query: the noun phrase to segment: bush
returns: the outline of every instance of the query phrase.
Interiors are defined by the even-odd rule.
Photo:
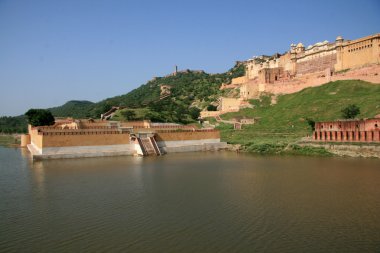
[[[217,107],[211,104],[207,106],[207,111],[217,111]]]
[[[354,104],[350,104],[352,105],[349,105],[345,108],[341,110],[343,118],[346,119],[352,119],[356,117],[356,116],[360,114],[360,108]]]
[[[312,131],[316,130],[315,129],[315,121],[313,119],[307,118],[306,119],[306,120]]]
[[[122,111],[121,114],[122,116],[128,120],[135,120],[136,118],[136,113],[132,110],[124,110],[126,111]]]
[[[189,109],[189,113],[192,119],[197,120],[199,118],[200,114],[200,109],[196,107],[192,107]]]
[[[53,125],[55,121],[53,116],[51,112],[49,110],[41,109],[29,109],[25,114],[27,117],[29,124],[31,124],[33,126],[44,126]]]

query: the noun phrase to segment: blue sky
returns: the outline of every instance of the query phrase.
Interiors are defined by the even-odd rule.
[[[40,1],[0,0],[0,115],[21,115],[30,108],[46,108],[61,105],[69,100],[88,100],[96,102],[109,97],[124,94],[146,82],[155,76],[163,76],[173,71],[174,65],[178,65],[180,69],[201,69],[211,73],[224,72],[234,65],[234,61],[248,59],[254,55],[282,53],[288,50],[290,44],[301,42],[307,45],[326,40],[333,41],[338,34],[349,40],[380,32],[380,0],[344,1],[256,1],[252,0],[210,1],[205,0],[183,1],[155,1],[141,0],[137,1],[53,0]]]

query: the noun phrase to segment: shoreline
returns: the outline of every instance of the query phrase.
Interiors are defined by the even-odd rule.
[[[262,155],[277,155],[284,156],[282,155],[298,156],[331,157],[335,156],[339,157],[374,158],[380,158],[380,145],[376,143],[342,143],[320,142],[314,142],[302,140],[293,143],[283,144],[260,143],[260,144],[251,143],[247,144],[227,144],[226,151],[238,153],[248,153]],[[21,134],[0,134],[0,146],[11,148],[21,148],[20,143],[20,138]]]
[[[0,134],[0,146],[7,147],[20,147],[21,139],[21,134]]]
[[[265,143],[257,144],[253,143],[249,144],[227,144],[227,150],[229,151],[239,153],[249,153],[261,155],[283,155],[298,156],[331,157],[335,156],[340,157],[372,158],[380,158],[380,145],[373,143],[328,143],[314,142],[301,141],[287,144],[273,144]]]

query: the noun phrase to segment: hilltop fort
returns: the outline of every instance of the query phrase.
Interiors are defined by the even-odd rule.
[[[232,79],[231,83],[221,85],[221,89],[239,89],[239,98],[220,98],[219,112],[202,112],[202,117],[213,116],[226,112],[237,111],[241,108],[247,106],[247,100],[257,98],[263,93],[280,94],[285,94],[294,93],[308,87],[318,86],[331,81],[354,79],[358,79],[374,83],[380,83],[380,34],[376,34],[354,40],[346,40],[339,36],[331,43],[327,41],[319,42],[306,47],[301,43],[290,45],[290,50],[283,54],[275,54],[271,56],[262,55],[239,63],[245,65],[246,72],[244,76]]]

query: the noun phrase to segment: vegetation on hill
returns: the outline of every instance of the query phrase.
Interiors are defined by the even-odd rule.
[[[315,121],[336,120],[342,118],[342,112],[347,111],[351,116],[358,113],[357,117],[368,118],[380,114],[380,86],[357,80],[331,82],[319,87],[305,89],[297,93],[279,96],[273,100],[271,94],[264,94],[259,99],[251,100],[252,108],[243,109],[238,112],[225,114],[220,117],[225,120],[236,118],[257,118],[257,123],[253,125],[244,125],[242,130],[234,130],[232,124],[219,123],[218,127],[221,131],[222,140],[235,144],[242,144],[245,150],[263,154],[281,154],[330,155],[324,149],[298,146],[297,142],[302,137],[311,135]],[[188,123],[194,122],[198,116],[201,109],[215,110],[218,97],[231,93],[227,90],[220,91],[219,88],[222,83],[228,83],[232,78],[244,75],[244,65],[237,65],[226,73],[216,74],[208,74],[204,72],[187,71],[164,77],[159,77],[124,95],[106,99],[97,103],[86,101],[70,101],[62,106],[49,109],[55,117],[99,118],[100,114],[106,112],[113,106],[121,106],[126,108],[115,112],[113,120],[138,120],[149,119],[153,121]],[[0,132],[4,133],[21,132],[26,132],[26,119],[24,115],[17,117],[0,117]],[[171,95],[160,100],[161,85],[171,85]],[[210,118],[210,123],[215,124],[215,118]],[[275,100],[277,104],[270,104]]]
[[[219,89],[222,83],[226,83],[231,81],[231,79],[245,74],[245,70],[244,65],[238,64],[227,72],[219,74],[209,74],[204,72],[194,71],[190,71],[180,72],[175,75],[171,75],[164,77],[158,77],[124,95],[111,98],[101,101],[98,105],[103,105],[123,106],[129,108],[144,108],[148,109],[147,113],[138,119],[142,118],[154,120],[154,121],[169,122],[188,123],[194,121],[198,116],[199,111],[218,99],[221,93]],[[171,95],[161,100],[160,99],[161,85],[167,85],[171,86]]]
[[[64,105],[52,108],[49,108],[49,112],[50,110],[54,116],[59,117],[64,117],[83,118],[90,118],[93,116],[94,112],[93,113],[95,103],[88,101],[81,101],[73,100],[65,103]],[[101,115],[99,114],[98,118]]]
[[[351,104],[341,110],[342,114],[342,117],[345,119],[352,119],[356,117],[356,116],[360,114],[360,108],[354,104]]]
[[[158,77],[151,80],[139,87],[126,94],[106,99],[97,103],[93,103],[88,101],[70,101],[62,106],[48,109],[57,117],[92,118],[99,118],[101,114],[107,111],[113,106],[119,106],[128,108],[124,110],[134,111],[136,117],[120,112],[116,114],[115,120],[148,119],[155,121],[185,123],[193,122],[199,116],[199,111],[217,100],[222,91],[218,90],[221,84],[230,82],[231,79],[245,74],[245,67],[241,64],[237,64],[227,72],[219,74],[210,74],[200,71],[189,71],[180,72],[175,75],[169,75],[165,77]],[[160,101],[161,85],[171,85],[171,95]]]
[[[19,133],[23,133],[27,132],[27,120],[25,116],[23,115],[19,116],[13,117],[8,117],[6,116],[0,117],[0,133],[4,134]]]
[[[114,106],[128,107],[124,110],[132,110],[135,114],[134,118],[130,115],[117,112],[113,120],[149,119],[153,121],[172,122],[186,123],[193,122],[198,117],[199,111],[217,100],[218,97],[225,92],[218,89],[222,83],[229,83],[231,79],[245,74],[245,67],[241,64],[237,64],[225,73],[217,74],[209,74],[204,72],[194,71],[186,71],[177,73],[177,75],[169,75],[165,77],[158,77],[124,95],[108,98],[97,103],[86,101],[79,101],[73,100],[66,103],[64,105],[48,109],[56,117],[91,118],[100,118],[100,114],[104,113]],[[0,132],[5,133],[26,132],[27,128],[27,123],[25,115],[15,117],[0,117]],[[171,86],[171,95],[160,101],[160,86],[165,84]]]
[[[336,120],[342,118],[342,109],[353,103],[361,108],[358,117],[363,118],[370,118],[380,113],[380,85],[376,85],[362,81],[354,80],[332,82],[319,87],[309,88],[303,90],[297,93],[279,96],[276,104],[270,105],[271,101],[270,94],[264,95],[258,100],[249,101],[254,105],[253,109],[243,109],[238,112],[225,114],[220,117],[226,120],[239,117],[258,118],[258,123],[251,125],[245,125],[241,131],[233,129],[232,125],[222,124],[218,127],[221,131],[222,139],[231,143],[237,143],[245,145],[246,148],[251,150],[263,148],[265,150],[278,148],[282,150],[295,141],[312,133],[312,129],[309,123],[313,121],[319,121]]]

